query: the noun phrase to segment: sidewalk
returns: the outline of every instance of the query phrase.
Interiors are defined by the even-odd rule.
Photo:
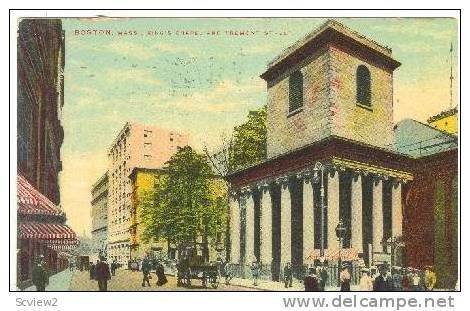
[[[293,286],[289,288],[285,288],[284,283],[272,281],[264,280],[258,280],[258,286],[253,286],[253,280],[251,279],[233,278],[230,283],[232,285],[249,288],[260,290],[269,291],[304,291],[304,287],[303,282],[296,280],[293,281]],[[325,291],[339,291],[341,287],[327,287]],[[352,291],[359,290],[358,285],[352,285],[351,288]],[[220,282],[224,282],[225,280],[223,277]]]
[[[73,276],[73,272],[68,269],[66,269],[54,275],[52,275],[49,279],[49,284],[46,288],[46,291],[69,291],[71,282]],[[36,290],[35,286],[31,286],[23,290],[26,291],[36,291]]]

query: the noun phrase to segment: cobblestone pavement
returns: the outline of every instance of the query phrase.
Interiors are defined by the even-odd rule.
[[[176,277],[167,274],[168,283],[162,286],[156,286],[157,277],[153,272],[152,277],[150,281],[151,287],[142,287],[142,273],[122,269],[118,269],[115,276],[108,282],[108,291],[185,291],[189,290],[196,291],[212,291],[216,290],[227,291],[253,291],[254,289],[244,286],[220,284],[217,289],[207,288],[202,287],[201,281],[197,280],[193,281],[191,288],[181,287],[176,287]],[[97,291],[98,289],[97,281],[90,280],[88,271],[75,271],[71,281],[70,288],[71,291]]]

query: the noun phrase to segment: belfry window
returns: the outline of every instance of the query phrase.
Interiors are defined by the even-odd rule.
[[[296,71],[290,75],[289,80],[289,113],[290,113],[299,109],[303,106],[303,77],[301,72],[300,71]]]
[[[357,69],[356,76],[356,80],[357,94],[356,92],[357,103],[367,106],[371,107],[371,78],[369,69],[365,65],[360,65]]]

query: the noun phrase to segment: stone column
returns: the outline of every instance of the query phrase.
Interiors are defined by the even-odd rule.
[[[253,192],[246,195],[246,225],[245,256],[245,264],[250,265],[255,258],[254,253],[254,205]]]
[[[314,204],[313,195],[312,180],[305,179],[303,186],[303,253],[304,261],[314,249]]]
[[[383,207],[382,188],[383,190],[382,184],[382,180],[377,178],[378,179],[374,179],[373,186],[373,197],[372,218],[373,222],[372,226],[373,238],[372,236],[373,241],[372,245],[374,253],[380,253],[383,251],[383,247],[381,243],[383,239]]]
[[[261,243],[260,260],[263,265],[270,265],[272,261],[272,208],[271,197],[270,193],[269,188],[265,188],[262,192],[261,211],[261,218],[260,222],[261,232]]]
[[[392,190],[392,237],[402,236],[402,224],[403,220],[402,209],[402,187],[401,183],[398,183],[393,185]]]
[[[327,174],[327,180],[328,184],[327,193],[327,213],[328,213],[327,217],[328,221],[327,232],[328,249],[337,249],[339,246],[338,238],[336,237],[336,233],[335,231],[336,227],[339,222],[339,175],[337,171],[335,171]]]
[[[352,181],[351,192],[351,243],[352,247],[356,249],[360,253],[366,252],[368,250],[363,250],[362,222],[362,178],[360,174],[358,174],[353,177]]]
[[[290,189],[286,180],[285,183],[281,185],[281,238],[281,271],[287,262],[291,262],[291,204]]]
[[[234,197],[230,195],[230,234],[231,250],[230,257],[232,263],[240,263],[240,212],[239,199]]]

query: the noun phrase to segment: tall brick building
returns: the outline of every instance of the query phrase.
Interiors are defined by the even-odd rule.
[[[18,171],[37,189],[47,197],[55,204],[59,204],[60,200],[58,174],[63,169],[59,151],[65,136],[61,122],[61,113],[64,103],[64,87],[65,39],[60,20],[56,19],[22,19],[19,24],[18,36],[17,97],[18,95],[17,131]]]
[[[48,270],[51,274],[66,268],[69,256],[67,252],[76,247],[78,242],[75,234],[66,224],[66,215],[60,206],[59,173],[62,169],[60,150],[64,137],[64,133],[61,122],[61,113],[64,102],[63,90],[64,84],[63,74],[65,59],[64,33],[62,30],[61,21],[57,19],[23,19],[19,21],[17,52],[18,57],[17,70],[17,195],[18,202],[17,209],[17,286],[21,288],[29,284],[33,266],[40,255],[44,256]]]
[[[434,239],[423,240],[425,246],[418,247],[415,232],[430,234],[440,218],[434,217],[431,206],[431,218],[421,218],[419,212],[429,208],[422,205],[423,197],[434,199],[433,191],[412,191],[423,186],[424,173],[432,175],[433,169],[425,173],[423,155],[430,152],[413,153],[415,148],[406,149],[398,137],[412,137],[415,133],[393,126],[393,73],[401,64],[393,58],[391,50],[334,21],[330,20],[313,32],[287,49],[269,64],[267,69],[261,76],[267,84],[267,159],[250,167],[233,172],[228,177],[232,189],[230,204],[230,260],[237,265],[239,275],[249,275],[249,266],[254,258],[261,262],[264,277],[280,280],[285,263],[292,263],[296,277],[303,277],[306,266],[321,258],[334,265],[341,253],[342,260],[351,261],[353,266],[378,264],[385,261],[400,265],[408,264],[418,268],[434,263],[436,258],[433,254]],[[447,135],[439,148],[425,143],[418,146],[437,154],[448,151],[457,155],[457,143]],[[448,172],[454,177],[456,173],[457,158],[452,156],[446,160],[453,169]],[[340,245],[336,231],[341,219],[344,225],[345,231]],[[447,221],[456,217],[455,212],[445,213]],[[441,210],[454,210],[454,202],[448,206],[441,206]],[[441,170],[439,156],[435,156],[435,166]],[[419,253],[424,247],[428,250],[420,261]],[[450,194],[452,188],[444,187],[441,194]],[[331,285],[337,283],[334,274],[330,278]],[[413,205],[418,208],[410,212],[406,209]],[[456,246],[447,243],[448,249]],[[456,236],[454,231],[447,236]]]
[[[153,169],[161,168],[164,164],[177,149],[188,144],[189,139],[187,135],[153,126],[127,122],[115,139],[108,151],[109,164],[108,169],[108,239],[107,254],[109,258],[126,265],[131,255],[131,238],[133,230],[132,214],[133,210],[132,199],[133,187],[130,177],[132,170],[136,167]]]

